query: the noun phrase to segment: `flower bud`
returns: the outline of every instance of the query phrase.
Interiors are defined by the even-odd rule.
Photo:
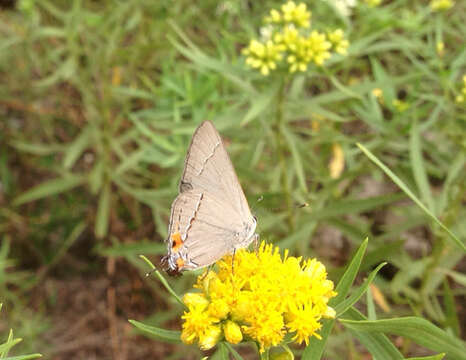
[[[197,293],[186,293],[183,297],[183,303],[190,308],[195,307],[200,309],[201,310],[205,309],[209,304],[209,302],[205,297],[203,294]]]
[[[336,311],[331,307],[327,306],[327,308],[325,312],[322,316],[325,318],[329,318],[334,319],[336,315]]]
[[[208,328],[203,335],[199,340],[199,346],[201,350],[207,350],[211,349],[220,341],[222,333],[221,328],[219,325],[213,325]]]
[[[243,337],[240,326],[236,323],[232,321],[228,320],[224,325],[224,332],[225,338],[228,342],[232,344],[236,344],[240,342],[243,338]]]

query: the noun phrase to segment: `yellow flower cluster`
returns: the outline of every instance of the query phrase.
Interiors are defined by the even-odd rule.
[[[433,11],[444,11],[449,9],[454,5],[454,1],[450,0],[433,0],[430,2],[430,6]]]
[[[235,345],[243,340],[253,340],[259,344],[261,353],[271,346],[279,345],[287,333],[292,333],[294,342],[307,344],[311,336],[320,337],[317,332],[321,327],[320,318],[335,318],[335,311],[327,305],[330,298],[336,295],[332,281],[328,280],[326,270],[323,264],[314,259],[305,261],[300,258],[289,256],[287,250],[282,258],[278,248],[262,242],[257,253],[240,250],[235,254],[233,267],[232,256],[228,255],[217,263],[218,272],[211,271],[199,277],[195,286],[200,292],[188,293],[182,298],[189,310],[184,313],[181,338],[183,342],[190,344],[197,341],[201,349],[210,349],[218,342],[223,339]]]
[[[313,30],[309,32],[311,14],[304,3],[296,5],[292,0],[281,6],[281,12],[275,9],[271,10],[270,15],[265,18],[265,22],[272,25],[272,31],[270,36],[262,42],[257,40],[251,40],[248,47],[243,50],[243,54],[247,56],[246,64],[258,70],[265,76],[275,69],[284,60],[289,72],[306,71],[311,62],[321,67],[327,59],[331,57],[333,51],[342,55],[346,55],[349,42],[344,37],[343,30],[330,31],[326,34]]]
[[[381,4],[382,0],[365,0],[365,3],[370,7],[376,7]]]
[[[302,3],[296,5],[293,1],[289,1],[281,6],[281,12],[275,9],[272,9],[269,16],[265,18],[265,23],[284,24],[292,24],[299,28],[308,28],[310,25],[311,12],[307,10],[306,4]]]
[[[463,88],[462,86],[461,92],[460,94],[456,96],[456,102],[460,104],[466,102],[466,75],[463,75],[462,79],[463,83]]]

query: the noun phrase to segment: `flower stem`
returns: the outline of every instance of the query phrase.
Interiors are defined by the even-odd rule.
[[[282,193],[284,194],[288,213],[287,218],[288,225],[291,231],[294,230],[294,223],[291,192],[290,187],[290,181],[287,167],[286,154],[287,148],[284,137],[282,133],[283,127],[285,126],[284,121],[284,110],[283,112],[285,97],[285,93],[288,83],[288,77],[280,79],[280,85],[277,97],[277,106],[275,114],[275,123],[273,128],[275,135],[276,144],[281,171],[281,177]]]

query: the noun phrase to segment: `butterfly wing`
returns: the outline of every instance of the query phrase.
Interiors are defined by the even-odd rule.
[[[221,199],[223,198],[235,208],[243,217],[250,217],[252,216],[245,196],[238,179],[233,166],[219,134],[211,121],[204,121],[196,130],[193,136],[188,152],[182,177],[180,184],[180,192],[191,189],[202,191],[208,191],[214,196]]]
[[[180,193],[172,204],[169,229],[168,248],[168,254],[165,258],[169,271],[176,273],[182,270],[194,269],[210,265],[234,249],[247,246],[252,240],[256,225],[256,221],[251,212],[233,167],[219,134],[211,122],[205,121],[198,127],[193,136],[188,152],[180,185]]]

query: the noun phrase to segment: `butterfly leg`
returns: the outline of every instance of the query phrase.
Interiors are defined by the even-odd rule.
[[[259,234],[254,234],[254,241],[253,239],[254,246],[254,250],[256,254],[257,255],[258,255],[259,245]]]
[[[212,264],[208,266],[207,269],[207,270],[203,276],[202,275],[201,281],[202,281],[206,278],[208,274],[211,270],[213,268],[214,264]]]

